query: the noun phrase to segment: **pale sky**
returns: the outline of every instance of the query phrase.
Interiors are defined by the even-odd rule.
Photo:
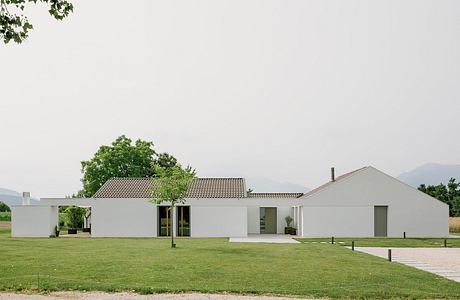
[[[28,41],[20,45],[0,45],[0,187],[31,192],[33,197],[58,197],[70,194],[81,188],[80,160],[89,159],[101,144],[108,144],[121,134],[153,141],[160,152],[166,151],[196,168],[199,176],[262,176],[278,181],[299,184],[312,188],[328,180],[330,167],[335,166],[338,174],[367,165],[372,165],[394,176],[428,162],[460,163],[460,1],[425,0],[403,1],[252,0],[160,1],[74,1],[75,13],[61,23],[52,19],[42,5],[28,10],[34,28]]]

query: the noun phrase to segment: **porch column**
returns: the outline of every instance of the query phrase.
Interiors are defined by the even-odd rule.
[[[177,226],[176,221],[177,223],[177,216],[176,218],[177,212],[177,208],[175,205],[174,208],[171,215],[172,215],[171,225],[172,227],[172,233],[175,238],[177,235],[177,231],[176,233]]]

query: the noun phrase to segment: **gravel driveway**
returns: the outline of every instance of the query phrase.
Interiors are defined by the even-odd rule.
[[[400,263],[439,275],[454,281],[460,282],[460,248],[391,248],[392,252],[392,261]],[[372,247],[356,247],[355,250],[384,258],[388,258],[388,248]]]

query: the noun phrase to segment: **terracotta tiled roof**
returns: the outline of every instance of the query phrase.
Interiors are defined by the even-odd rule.
[[[298,198],[302,196],[304,194],[302,193],[256,193],[250,192],[252,193],[248,193],[248,197],[251,198]]]
[[[331,185],[348,177],[352,175],[357,172],[367,168],[368,167],[365,167],[358,169],[344,174],[337,177],[336,177],[334,181],[330,181],[310,191],[302,195],[301,198],[305,198],[310,196],[315,193]]]
[[[242,198],[246,197],[244,178],[197,178],[190,184],[187,196],[189,198]],[[151,198],[151,188],[155,186],[155,180],[147,178],[111,178],[92,196],[95,198]]]

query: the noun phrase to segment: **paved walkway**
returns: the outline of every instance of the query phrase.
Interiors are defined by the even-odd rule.
[[[246,237],[233,237],[229,239],[229,242],[250,243],[290,243],[292,244],[297,243],[301,243],[293,239],[293,236],[289,235],[277,234],[261,234],[259,235],[255,234],[253,235],[249,235]]]
[[[425,271],[430,272],[454,281],[460,282],[460,248],[391,248],[392,252],[392,261],[404,264]],[[388,258],[388,248],[372,247],[355,247],[355,250],[384,258]]]

